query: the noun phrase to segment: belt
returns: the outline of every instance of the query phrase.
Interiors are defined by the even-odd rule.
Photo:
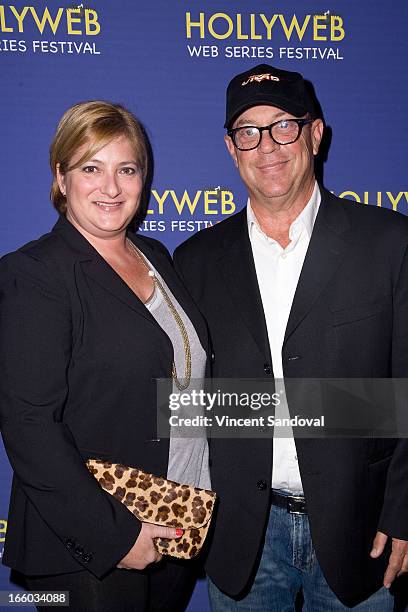
[[[279,493],[275,491],[272,491],[272,504],[285,509],[288,513],[295,514],[307,514],[307,508],[305,498],[302,496],[294,496],[284,495]]]

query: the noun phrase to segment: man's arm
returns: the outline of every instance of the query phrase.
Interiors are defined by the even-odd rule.
[[[388,537],[392,537],[392,550],[387,569],[384,576],[384,586],[389,588],[396,576],[408,571],[408,522],[407,518],[408,498],[408,439],[402,438],[397,443],[388,471],[383,507],[376,536],[374,540],[371,555],[374,559],[383,553]],[[393,335],[392,342],[392,378],[408,378],[408,246],[405,251],[395,288],[393,297],[394,303]],[[397,398],[397,410],[407,410],[408,406],[401,406],[401,399],[404,404],[408,403],[408,398]]]

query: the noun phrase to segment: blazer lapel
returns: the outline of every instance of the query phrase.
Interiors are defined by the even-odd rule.
[[[270,350],[266,324],[256,273],[252,250],[248,233],[246,207],[235,216],[226,227],[228,234],[224,237],[223,254],[219,261],[221,271],[226,287],[230,294],[236,309],[252,335],[262,354],[270,357]]]
[[[113,295],[118,299],[161,330],[161,328],[142,302],[114,270],[109,265],[97,251],[75,227],[61,215],[53,230],[59,233],[75,254],[76,258],[84,273]]]
[[[150,322],[164,333],[164,332],[155,319],[141,301],[121,278],[76,228],[65,218],[65,217],[61,216],[52,230],[59,233],[75,254],[77,260],[86,274],[123,303]],[[173,294],[193,323],[203,347],[208,352],[209,343],[206,325],[198,310],[193,304],[177,275],[169,259],[158,249],[142,237],[131,232],[128,236],[145,255],[162,276]]]
[[[349,221],[344,210],[330,193],[321,188],[322,199],[301,273],[295,294],[286,330],[284,344],[309,311],[342,262],[349,246],[343,235],[349,227]]]
[[[105,289],[126,305],[137,313],[145,318],[155,325],[157,325],[156,321],[142,302],[115,271],[109,265],[100,255],[89,262],[82,262],[81,264],[85,273]]]

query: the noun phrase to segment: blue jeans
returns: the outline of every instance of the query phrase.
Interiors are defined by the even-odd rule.
[[[303,612],[337,612],[349,610],[356,612],[392,612],[394,607],[394,597],[383,587],[363,602],[351,609],[340,602],[328,585],[319,566],[312,543],[307,515],[291,514],[282,508],[272,506],[260,565],[251,589],[247,596],[238,601],[223,594],[209,579],[209,593],[212,612],[294,612],[296,595],[302,587],[304,600]]]

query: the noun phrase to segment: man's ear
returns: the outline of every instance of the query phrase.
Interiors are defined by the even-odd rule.
[[[238,169],[238,163],[236,149],[233,143],[231,138],[227,135],[225,135],[224,138],[225,143],[227,147],[228,151],[233,159],[236,166]]]
[[[313,152],[314,155],[317,155],[323,135],[324,127],[323,121],[321,119],[317,119],[313,121],[311,128],[311,133]]]
[[[61,173],[60,164],[61,163],[57,163],[56,166],[56,176],[58,185],[61,192],[64,197],[66,194],[66,190],[65,175]]]

